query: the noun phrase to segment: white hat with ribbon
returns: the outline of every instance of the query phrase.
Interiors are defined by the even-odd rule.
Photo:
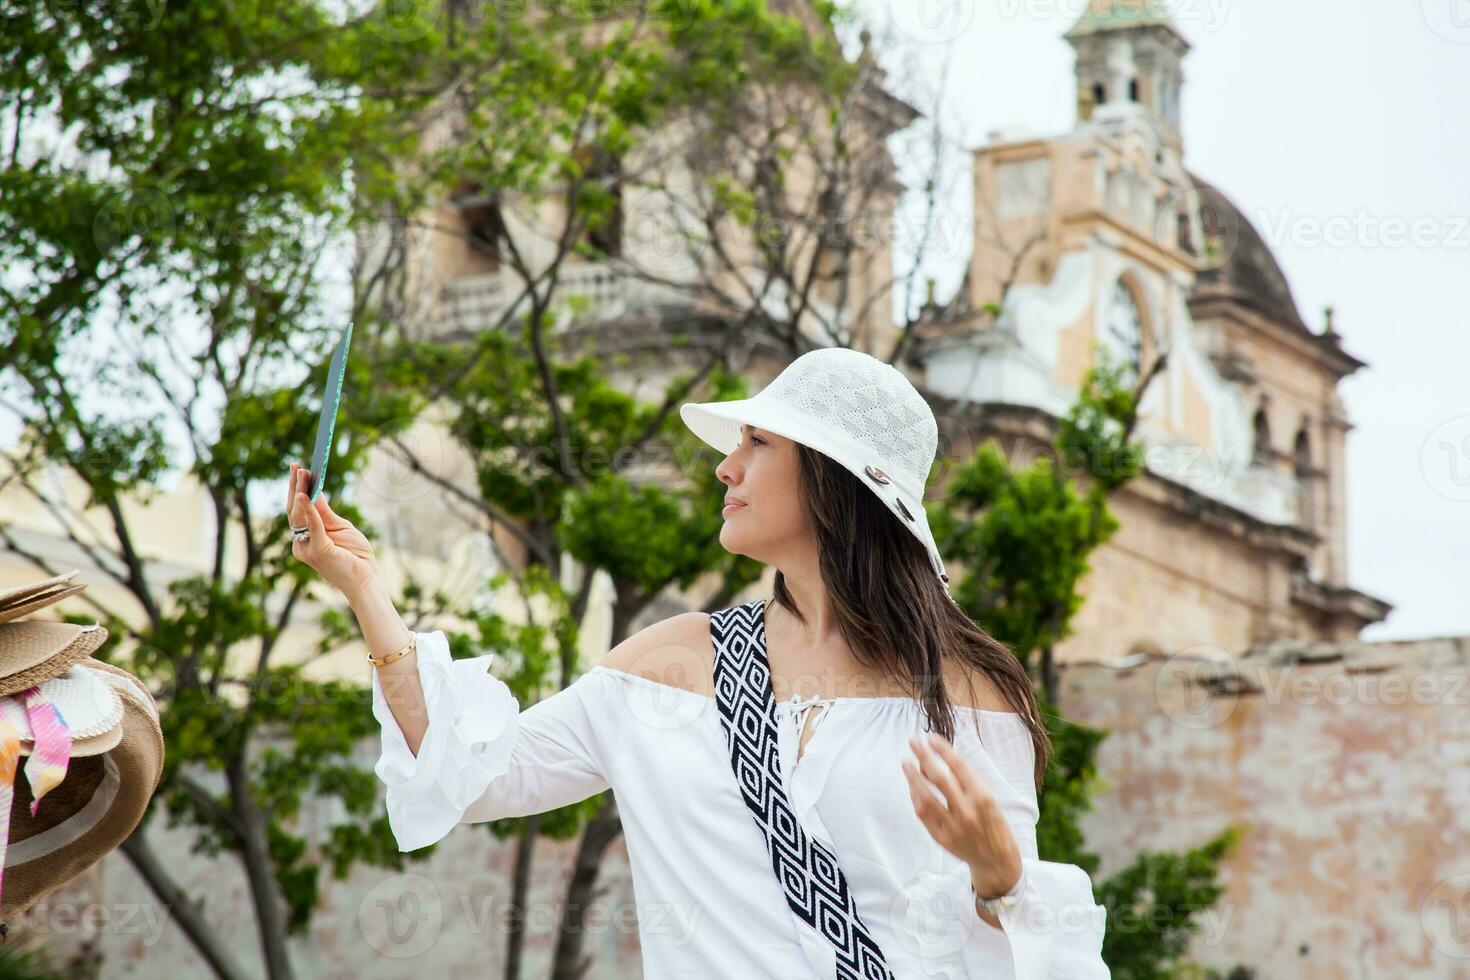
[[[902,525],[924,545],[934,571],[948,593],[948,578],[922,503],[926,483],[937,453],[937,423],[930,405],[901,371],[869,354],[848,348],[822,348],[800,355],[758,393],[749,398],[681,405],[680,417],[700,439],[727,455],[739,447],[742,423],[764,429],[803,444],[832,458],[856,476],[889,507]]]

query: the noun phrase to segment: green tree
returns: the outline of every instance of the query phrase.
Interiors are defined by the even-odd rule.
[[[717,291],[707,260],[750,271],[750,228],[807,229],[811,209],[785,202],[744,203],[730,192],[729,174],[758,157],[773,188],[811,157],[798,147],[776,156],[769,132],[712,160],[693,151],[713,119],[734,132],[753,88],[807,95],[781,117],[794,129],[798,110],[826,119],[870,78],[847,63],[830,34],[832,11],[815,4],[813,23],[771,14],[762,1],[654,3],[636,15],[589,21],[552,5],[532,20],[485,21],[497,49],[517,52],[460,86],[446,112],[452,137],[419,160],[442,198],[465,201],[466,227],[450,230],[430,213],[407,211],[388,217],[388,241],[457,233],[498,280],[501,300],[467,322],[413,324],[413,275],[400,276],[375,297],[406,329],[395,334],[393,382],[433,403],[445,431],[476,469],[475,493],[465,492],[402,438],[384,441],[388,452],[524,549],[525,563],[507,556],[493,587],[511,586],[530,616],[539,607],[552,648],[511,658],[506,678],[523,702],[571,683],[579,671],[575,640],[598,575],[613,585],[611,643],[624,639],[655,601],[708,575],[717,583],[704,605],[718,609],[760,574],[756,563],[726,553],[717,543],[720,485],[708,450],[686,431],[673,412],[684,399],[737,397],[745,391],[726,366],[741,349],[760,344],[787,351],[812,306],[799,302],[773,314],[759,285]],[[492,824],[494,833],[517,840],[511,903],[525,902],[537,837],[579,837],[552,973],[558,978],[582,975],[582,912],[591,905],[600,861],[621,830],[614,799],[605,796],[561,811]],[[656,283],[681,300],[676,318],[610,315],[584,285],[589,268],[603,281]],[[659,222],[652,246],[681,255],[683,276],[660,276],[642,267],[647,255],[624,249],[625,222],[641,218]],[[639,210],[651,200],[669,201],[678,186],[705,205],[696,223]],[[755,255],[756,278],[788,281],[793,260],[779,248]],[[456,640],[463,655],[498,643],[495,629],[479,625],[477,638]],[[511,928],[505,976],[520,976],[522,932]],[[505,150],[522,144],[543,148],[533,167]],[[627,394],[630,380],[651,387],[656,400],[646,403]],[[829,181],[811,186],[812,200],[831,188]],[[534,229],[515,215],[538,215]]]
[[[1014,465],[993,440],[979,445],[972,459],[955,468],[942,502],[929,505],[936,536],[947,559],[954,558],[966,571],[951,591],[962,608],[1008,646],[1040,682],[1039,700],[1054,750],[1039,800],[1038,851],[1045,859],[1074,863],[1093,875],[1100,861],[1086,849],[1079,821],[1101,784],[1093,759],[1106,733],[1068,721],[1057,710],[1054,646],[1072,633],[1071,622],[1083,602],[1076,588],[1089,569],[1089,556],[1120,527],[1108,507],[1108,496],[1140,473],[1142,448],[1132,440],[1140,397],[1167,362],[1162,355],[1137,380],[1097,346],[1076,403],[1059,423],[1049,453],[1025,465]],[[1216,881],[1220,864],[1240,833],[1232,827],[1214,839],[1182,854],[1142,852],[1129,865],[1096,885],[1097,900],[1109,910],[1103,956],[1118,980],[1159,980],[1176,974],[1199,914],[1215,902],[1224,889]]]
[[[530,611],[525,622],[450,606],[434,587],[411,582],[400,603],[411,626],[451,616],[474,626],[453,636],[457,657],[488,647],[501,653],[522,704],[573,679],[577,633],[595,573],[607,573],[617,589],[615,640],[659,593],[713,570],[723,578],[716,605],[759,571],[714,545],[718,487],[707,461],[682,451],[672,469],[694,492],[631,473],[627,460],[672,433],[670,408],[700,383],[716,398],[739,391],[723,365],[743,323],[727,309],[718,342],[651,407],[610,385],[604,361],[574,357],[554,331],[585,302],[560,279],[565,259],[604,255],[618,209],[617,162],[662,124],[712,105],[736,106],[742,84],[779,75],[827,89],[844,71],[834,45],[758,3],[651,2],[630,16],[598,16],[567,4],[524,15],[470,14],[462,4],[374,7],[346,22],[310,0],[238,5],[30,5],[4,0],[0,43],[0,256],[5,264],[0,391],[23,427],[4,484],[54,518],[72,549],[123,588],[125,604],[86,597],[113,635],[103,657],[125,650],[159,699],[168,746],[165,776],[150,816],[121,848],[216,975],[235,978],[247,972],[148,839],[160,816],[191,831],[197,853],[237,858],[247,877],[264,969],[274,979],[293,975],[288,938],[305,930],[326,879],[361,863],[401,869],[372,776],[348,757],[375,730],[365,689],[282,659],[279,641],[293,625],[323,626],[319,654],[356,635],[345,611],[316,603],[309,571],[293,561],[275,494],[290,458],[304,458],[314,435],[313,405],[300,392],[318,379],[345,317],[358,322],[337,451],[331,463],[336,509],[372,532],[351,500],[355,477],[375,449],[401,450],[403,432],[429,406],[451,405],[450,432],[473,453],[481,481],[470,501],[525,546],[530,566],[485,583],[490,590],[512,583]],[[532,258],[510,234],[474,237],[521,279],[520,300],[466,343],[428,343],[418,334],[409,236],[435,204],[466,185],[490,198],[563,205],[551,259]],[[202,574],[166,574],[138,527],[134,507],[180,477],[209,503],[211,551]],[[617,822],[610,798],[492,831],[522,835],[516,887],[523,896],[536,834],[584,835],[569,906],[577,916]],[[310,840],[294,824],[308,796],[336,798],[345,819]],[[50,573],[70,563],[3,523],[3,546]],[[581,929],[564,929],[557,975],[579,970]],[[420,138],[437,118],[454,120],[449,139],[434,145]],[[587,447],[624,453],[611,468],[588,468]],[[578,563],[577,585],[565,590],[558,574],[564,554]],[[507,974],[520,972],[515,941]]]
[[[167,766],[154,807],[122,849],[217,976],[248,974],[148,838],[161,813],[192,830],[199,853],[235,855],[247,876],[262,959],[270,977],[291,976],[287,937],[305,928],[322,883],[320,864],[341,875],[356,861],[398,866],[370,774],[346,758],[370,728],[361,686],[311,679],[301,665],[281,662],[278,641],[308,598],[306,577],[291,559],[280,500],[262,508],[252,484],[279,485],[288,458],[305,454],[315,427],[297,388],[321,373],[323,356],[350,309],[333,295],[331,261],[363,204],[395,191],[391,162],[416,144],[411,118],[433,88],[433,34],[387,46],[378,15],[345,22],[302,0],[236,4],[35,4],[4,0],[0,36],[0,291],[0,391],[23,426],[3,476],[8,493],[49,515],[66,540],[64,550],[0,525],[5,548],[50,573],[84,562],[120,587],[127,600],[113,603],[95,588],[85,597],[111,634],[103,657],[129,647],[133,667],[160,698]],[[201,574],[170,572],[140,528],[137,509],[171,478],[198,489],[207,506],[206,527],[177,529],[184,541],[204,530],[213,547]],[[352,473],[380,427],[405,418],[407,407],[389,397],[356,403],[336,473]],[[294,824],[307,793],[336,798],[345,818],[322,839],[309,841]],[[372,390],[359,369],[348,386]]]

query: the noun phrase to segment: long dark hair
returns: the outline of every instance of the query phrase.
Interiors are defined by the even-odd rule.
[[[1031,733],[1035,750],[1035,786],[1039,795],[1052,748],[1031,683],[1019,659],[953,602],[934,572],[924,546],[856,476],[828,456],[798,442],[800,495],[818,541],[820,572],[844,640],[860,663],[902,681],[924,706],[930,728],[952,742],[955,736],[954,703],[944,681],[943,664],[956,660],[985,675],[993,681],[1008,705],[1022,717]],[[807,622],[778,571],[775,578],[773,599],[803,623]]]

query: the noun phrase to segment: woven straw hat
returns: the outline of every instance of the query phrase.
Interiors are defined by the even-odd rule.
[[[900,370],[866,353],[842,347],[812,350],[795,359],[763,389],[751,398],[680,405],[680,417],[700,439],[727,455],[739,447],[742,424],[763,428],[824,453],[854,474],[894,512],[900,523],[924,545],[933,569],[948,593],[948,577],[921,500],[937,451],[937,423],[929,404]]]
[[[34,818],[29,814],[33,799],[27,780],[16,779],[0,906],[0,921],[11,922],[38,901],[98,862],[127,838],[142,819],[161,778],[164,759],[163,735],[155,701],[137,678],[119,668],[92,659],[81,666],[89,672],[106,679],[114,689],[123,708],[115,746],[105,752],[71,759],[65,780],[44,796]]]
[[[8,813],[8,821],[1,823],[0,936],[25,910],[115,849],[139,824],[162,775],[165,746],[157,707],[145,686],[129,672],[89,657],[108,636],[104,627],[13,620],[80,592],[86,586],[70,584],[75,572],[0,593],[0,793],[0,814]]]
[[[53,604],[84,589],[85,585],[71,585],[78,571],[65,574],[0,593],[0,624],[5,624],[4,662],[0,667],[0,696],[12,695],[59,674],[96,651],[106,639],[107,633],[101,626],[33,621],[14,623],[19,617]]]

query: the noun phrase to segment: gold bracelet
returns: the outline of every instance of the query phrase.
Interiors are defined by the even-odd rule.
[[[374,667],[378,667],[395,662],[405,656],[414,651],[416,647],[416,635],[411,634],[411,638],[409,643],[401,649],[392,653],[379,658],[374,658],[370,653],[367,659]]]

